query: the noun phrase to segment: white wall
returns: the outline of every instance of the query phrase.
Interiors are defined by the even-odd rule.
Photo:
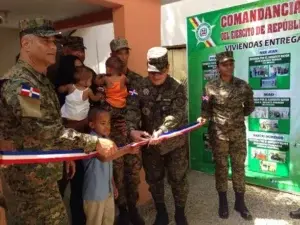
[[[207,12],[230,7],[251,2],[258,1],[256,0],[183,0],[168,4],[162,6],[161,11],[161,42],[162,46],[170,46],[186,44],[187,40],[186,33],[187,35],[186,26],[186,19],[187,17]]]
[[[17,29],[1,28],[0,29],[0,77],[2,76],[14,65],[16,56],[19,52],[20,45],[19,44],[19,32]]]
[[[87,49],[86,52],[86,58],[84,63],[88,66],[92,68],[96,73],[105,73],[105,63],[106,59],[110,56],[110,49],[109,45],[110,41],[114,38],[113,23],[105,24],[77,30],[72,36],[80,36],[84,38],[84,43]]]

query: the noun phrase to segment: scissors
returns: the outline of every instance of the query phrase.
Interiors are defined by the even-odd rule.
[[[149,147],[150,143],[155,137],[154,134],[158,131],[154,130],[150,138],[149,139],[148,146],[146,147]]]
[[[154,135],[154,134],[158,131],[154,130],[150,138],[149,139],[148,145],[147,148],[149,147],[151,141],[155,138]],[[160,136],[160,135],[159,134],[159,136]]]

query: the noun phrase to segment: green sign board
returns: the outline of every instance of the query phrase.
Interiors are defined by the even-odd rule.
[[[255,110],[245,121],[247,132],[247,158],[245,163],[246,171],[246,181],[254,184],[292,192],[300,192],[300,123],[296,120],[300,112],[299,100],[300,96],[300,79],[299,75],[300,67],[299,59],[300,45],[300,1],[277,0],[269,1],[262,0],[257,2],[187,17],[187,29],[188,41],[187,45],[188,63],[189,111],[189,118],[192,123],[200,116],[203,91],[206,83],[210,80],[219,78],[215,57],[216,53],[223,51],[233,51],[235,60],[235,76],[247,81],[254,91]],[[210,146],[207,137],[207,126],[204,127],[190,134],[190,160],[192,169],[214,174],[214,163]]]

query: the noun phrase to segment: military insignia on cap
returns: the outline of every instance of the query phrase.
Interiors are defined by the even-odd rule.
[[[149,109],[145,107],[141,109],[143,110],[142,111],[144,115],[149,116],[150,114],[150,109]]]
[[[40,90],[36,88],[34,88],[26,84],[22,84],[21,90],[19,94],[19,95],[32,98],[39,99],[40,99]]]
[[[151,93],[150,92],[148,88],[144,88],[143,90],[143,94],[147,96]]]

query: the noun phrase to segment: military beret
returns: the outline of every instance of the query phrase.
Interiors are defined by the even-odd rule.
[[[67,36],[66,38],[65,36],[63,43],[64,47],[68,47],[72,49],[86,49],[85,45],[84,47],[84,42],[82,37],[76,36]]]
[[[219,63],[223,63],[227,61],[234,61],[233,52],[231,51],[224,51],[226,52],[221,52],[217,54],[216,55],[216,61]]]
[[[149,49],[147,54],[148,68],[148,72],[160,72],[167,67],[169,63],[168,60],[168,51],[166,48],[160,47],[154,47],[150,49]]]
[[[28,34],[32,34],[37,36],[46,37],[54,36],[58,36],[62,33],[55,31],[52,21],[42,18],[36,18],[34,19],[27,19],[21,20],[19,21],[20,37],[21,37]]]
[[[128,45],[128,41],[124,38],[115,38],[117,39],[113,39],[110,43],[110,47],[112,52],[115,52],[121,49],[130,49]]]

